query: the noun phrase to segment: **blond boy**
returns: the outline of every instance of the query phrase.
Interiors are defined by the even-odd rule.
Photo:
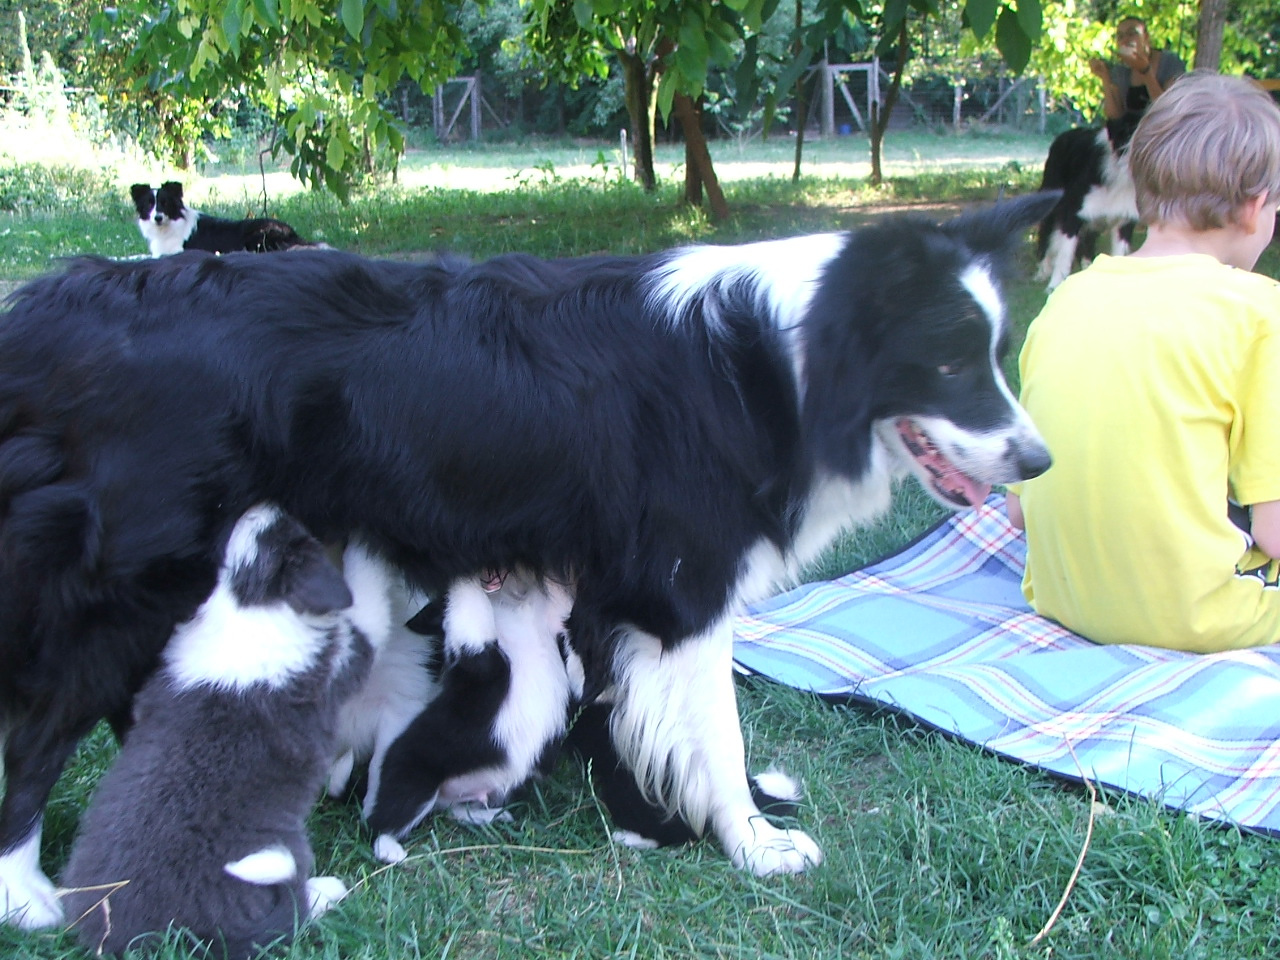
[[[1048,442],[1055,464],[1044,476],[1021,485],[1007,500],[1011,521],[1027,530],[1028,558],[1023,591],[1035,610],[1096,641],[1141,643],[1202,652],[1260,645],[1280,640],[1280,509],[1280,284],[1251,271],[1273,235],[1280,193],[1280,110],[1261,89],[1244,79],[1194,72],[1177,81],[1148,111],[1133,138],[1130,157],[1140,216],[1149,229],[1143,247],[1127,258],[1102,257],[1058,287],[1030,329],[1021,357],[1022,401]],[[1252,507],[1248,533],[1228,517],[1228,499]]]

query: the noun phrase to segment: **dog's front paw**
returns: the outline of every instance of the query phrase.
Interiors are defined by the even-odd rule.
[[[313,877],[306,882],[306,890],[308,899],[309,917],[315,917],[321,915],[345,897],[348,891],[346,886],[339,878],[331,876]]]
[[[381,834],[374,840],[373,851],[375,858],[384,863],[391,864],[399,863],[405,860],[409,854],[396,838],[389,834]]]
[[[616,830],[611,835],[612,840],[620,845],[633,849],[650,850],[660,848],[656,840],[648,838],[637,832],[624,830]]]
[[[822,862],[822,851],[809,836],[801,831],[778,828],[766,823],[760,818],[753,818],[749,837],[731,846],[726,842],[726,851],[736,866],[758,876],[763,876],[781,873],[799,873]]]
[[[64,912],[53,884],[40,871],[9,871],[0,863],[0,922],[11,924],[23,930],[35,930],[59,926],[64,922]]]

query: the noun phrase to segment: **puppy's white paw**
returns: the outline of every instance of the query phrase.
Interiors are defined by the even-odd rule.
[[[339,878],[331,876],[324,877],[313,877],[306,882],[306,889],[308,898],[309,916],[314,917],[321,915],[345,897],[348,891],[346,886]]]
[[[28,873],[24,876],[11,875],[0,866],[0,922],[11,924],[23,930],[32,931],[61,925],[64,920],[64,912],[53,884],[40,872]]]
[[[634,849],[658,849],[659,845],[657,841],[632,831],[619,830],[613,832],[611,836],[614,842],[620,845]]]
[[[751,822],[748,836],[740,842],[731,846],[726,842],[726,849],[736,866],[758,876],[763,876],[781,873],[799,873],[822,862],[822,852],[813,840],[802,831],[781,829],[765,822],[762,817],[754,817]]]
[[[374,840],[373,851],[375,858],[384,863],[393,864],[403,862],[407,857],[407,851],[391,834],[381,834]]]

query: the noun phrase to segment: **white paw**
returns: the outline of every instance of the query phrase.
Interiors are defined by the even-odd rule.
[[[449,808],[451,816],[458,822],[474,825],[487,825],[496,822],[514,822],[514,818],[504,807],[490,807],[477,803],[461,803]]]
[[[306,883],[306,889],[308,898],[309,916],[314,917],[321,915],[345,897],[348,891],[346,886],[339,878],[331,876],[310,878]]]
[[[758,876],[763,876],[781,873],[799,873],[822,862],[822,853],[816,843],[806,834],[801,831],[776,828],[764,821],[762,817],[754,817],[750,825],[750,837],[731,847],[726,843],[726,849],[736,866]]]
[[[620,845],[634,849],[658,849],[659,845],[657,841],[632,831],[619,830],[613,832],[611,836],[614,842]]]
[[[391,864],[399,863],[407,859],[407,851],[391,834],[381,834],[374,840],[373,851],[375,858],[381,862]]]
[[[39,871],[18,876],[8,871],[0,870],[0,922],[11,924],[23,930],[29,931],[58,926],[64,922],[64,912],[53,884]]]

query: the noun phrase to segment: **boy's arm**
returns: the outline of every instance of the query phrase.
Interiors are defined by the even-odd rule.
[[[1273,559],[1280,558],[1280,499],[1253,504],[1251,508],[1251,533],[1258,548]]]
[[[1020,502],[1019,496],[1011,491],[1006,491],[1006,510],[1009,521],[1013,527],[1019,530],[1025,530],[1025,521]]]

